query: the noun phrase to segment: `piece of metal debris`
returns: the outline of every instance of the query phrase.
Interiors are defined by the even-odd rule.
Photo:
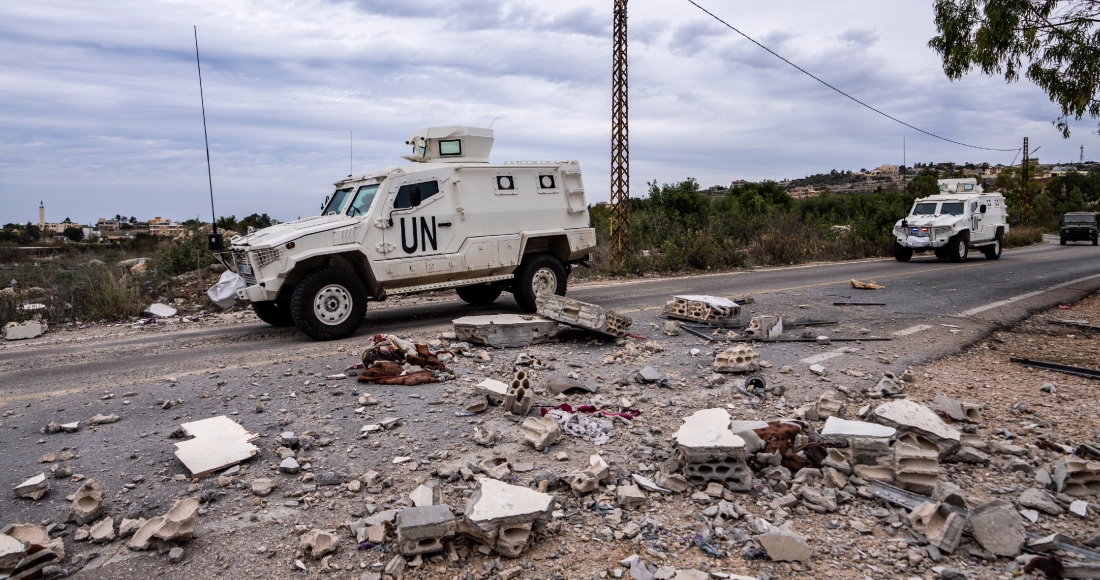
[[[1059,372],[1095,379],[1100,379],[1100,370],[1043,361],[1039,361],[1018,357],[1010,357],[1010,362],[1018,363],[1028,367]]]

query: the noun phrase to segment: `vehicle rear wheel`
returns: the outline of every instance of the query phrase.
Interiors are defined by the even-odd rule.
[[[255,313],[263,322],[276,327],[286,327],[295,325],[290,306],[290,300],[286,298],[281,298],[274,301],[261,301],[252,303],[252,308]]]
[[[990,260],[996,260],[1000,258],[1002,250],[1001,240],[999,238],[994,240],[994,244],[981,248],[986,258]]]
[[[366,311],[367,293],[362,283],[354,273],[338,267],[323,267],[308,273],[296,286],[292,296],[291,309],[296,326],[305,334],[317,340],[332,340],[350,336],[361,324]]]
[[[512,290],[515,299],[521,308],[529,312],[536,312],[536,295],[546,293],[550,293],[562,296],[566,295],[567,275],[564,265],[557,258],[550,254],[541,253],[527,256],[517,269],[514,278]]]
[[[968,241],[965,232],[952,237],[949,241],[947,246],[948,250],[948,257],[951,262],[963,262],[967,259],[968,253]]]
[[[467,303],[473,305],[487,305],[492,303],[499,297],[502,292],[501,288],[483,284],[480,285],[460,287],[456,289],[458,296]]]
[[[913,249],[903,246],[895,241],[893,247],[893,254],[896,260],[900,262],[906,262],[910,261],[913,255]]]
[[[1060,245],[1064,245],[1063,246],[1067,244],[1067,239],[1063,236],[1061,236],[1060,239]]]

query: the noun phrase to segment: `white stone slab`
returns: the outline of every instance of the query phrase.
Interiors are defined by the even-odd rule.
[[[884,403],[875,408],[870,415],[877,422],[903,429],[911,429],[946,441],[960,442],[961,433],[947,425],[935,412],[925,406],[910,400],[904,399]]]
[[[553,501],[553,496],[535,491],[526,487],[512,485],[490,478],[481,478],[480,483],[480,497],[477,502],[467,514],[468,519],[475,523],[528,516],[534,516],[548,511]]]
[[[698,449],[709,448],[741,448],[745,446],[745,440],[734,434],[730,428],[731,420],[729,413],[723,408],[712,408],[698,411],[684,419],[684,424],[680,427],[675,436],[677,444],[682,447]]]
[[[893,437],[896,433],[896,428],[869,422],[847,420],[835,417],[828,417],[824,426],[821,432],[821,436],[830,436],[886,438]]]
[[[194,477],[201,477],[239,463],[260,452],[258,448],[250,443],[259,436],[249,432],[225,415],[180,425],[186,433],[194,436],[194,439],[174,444],[177,448],[175,454],[185,465]]]

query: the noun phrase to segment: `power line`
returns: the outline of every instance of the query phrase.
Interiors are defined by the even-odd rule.
[[[686,0],[690,3],[719,22],[759,47],[806,75],[827,87],[864,107],[900,124],[927,135],[950,143],[981,150],[1001,152],[1010,152],[1019,151],[1019,149],[1002,149],[983,147],[964,143],[943,137],[917,127],[894,117],[854,97],[807,71],[749,36],[698,4],[693,0]]]

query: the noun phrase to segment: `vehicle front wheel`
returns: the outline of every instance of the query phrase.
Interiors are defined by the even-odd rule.
[[[550,254],[532,254],[525,258],[515,272],[512,290],[515,299],[521,308],[529,312],[537,312],[536,296],[545,293],[550,293],[562,296],[566,295],[567,275],[564,265],[557,258]]]
[[[277,327],[286,327],[295,325],[291,310],[289,299],[279,299],[274,301],[261,301],[252,303],[252,308],[257,317],[267,324]]]
[[[904,246],[895,241],[893,247],[893,254],[896,260],[900,262],[906,262],[910,261],[914,253],[912,249]]]
[[[1001,239],[995,239],[993,244],[982,248],[986,258],[990,260],[998,260],[1001,256],[1002,250]]]
[[[308,273],[296,286],[292,296],[291,309],[295,323],[302,332],[317,340],[330,340],[343,338],[351,335],[360,326],[366,311],[367,293],[362,283],[354,273],[338,267],[323,267]]]
[[[490,304],[496,300],[502,292],[502,288],[481,284],[483,285],[467,286],[456,288],[458,296],[464,301],[469,304],[478,306]]]
[[[1092,240],[1092,244],[1093,246],[1097,246],[1100,242],[1100,238],[1093,238]]]
[[[968,253],[968,241],[964,232],[951,238],[947,246],[949,259],[952,262],[963,262],[967,259]]]
[[[1060,238],[1060,245],[1064,245],[1063,246],[1067,244],[1067,239],[1063,236],[1061,237]]]

